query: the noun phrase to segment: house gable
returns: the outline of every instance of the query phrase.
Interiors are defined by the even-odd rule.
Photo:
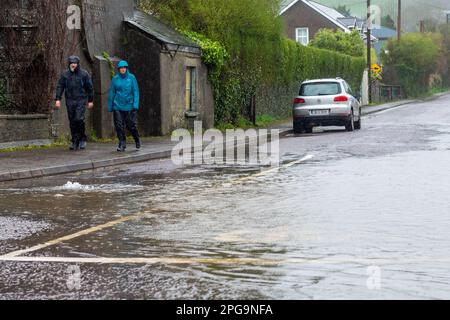
[[[283,6],[280,14],[283,18],[285,22],[285,34],[291,39],[296,40],[296,29],[305,27],[309,29],[309,36],[311,40],[319,30],[325,28],[335,30],[339,29],[345,32],[351,32],[347,28],[322,11],[312,3],[302,0],[297,0]]]

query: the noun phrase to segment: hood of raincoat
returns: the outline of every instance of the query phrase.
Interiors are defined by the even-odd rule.
[[[77,63],[78,66],[77,67],[75,70],[76,73],[79,69],[80,71],[80,61],[81,61],[79,57],[77,56],[70,56],[68,59],[69,71],[70,69],[70,64],[75,63]]]
[[[119,62],[117,68],[119,69],[124,67],[128,68],[129,66],[127,62],[127,61],[122,60],[122,61]]]
[[[127,72],[123,75],[119,72],[119,75],[123,78],[127,77],[129,73],[129,69],[128,71],[129,66],[127,62],[123,60],[118,63],[117,69],[123,68],[127,68]]]

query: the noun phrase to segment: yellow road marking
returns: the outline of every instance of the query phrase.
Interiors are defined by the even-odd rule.
[[[12,252],[5,255],[0,256],[0,259],[13,258],[51,246],[58,244],[65,241],[71,240],[99,231],[106,229],[125,222],[139,219],[145,215],[157,211],[156,210],[151,210],[141,213],[129,216],[123,217],[119,219],[81,231],[53,240],[25,249]]]
[[[92,258],[70,257],[9,257],[1,256],[0,262],[16,262],[55,263],[78,264],[108,264],[131,265],[135,264],[147,265],[156,264],[179,265],[207,264],[212,265],[264,265],[273,266],[290,264],[315,265],[344,264],[352,263],[370,266],[376,266],[421,263],[433,263],[437,262],[446,263],[450,263],[450,258],[435,258],[431,257],[396,259],[382,259],[354,258],[344,259],[334,258],[312,259],[291,258],[283,259],[245,258],[201,258],[179,257],[138,257],[120,258],[114,257],[110,258],[102,257]]]
[[[231,183],[239,183],[251,180],[255,178],[262,177],[274,172],[277,172],[283,169],[288,168],[306,161],[311,159],[315,156],[309,155],[306,156],[299,160],[293,161],[284,165],[270,169],[261,172],[253,175],[241,178],[231,181]]]
[[[157,210],[155,209],[125,217],[100,225],[93,227],[62,237],[25,249],[19,250],[0,256],[0,261],[43,261],[43,259],[47,261],[51,260],[57,262],[62,259],[65,261],[69,260],[72,261],[80,261],[80,258],[58,258],[36,257],[24,257],[18,258],[18,257],[28,253],[34,252],[54,245],[106,229],[122,223],[138,219],[149,213],[157,212]],[[233,183],[238,183],[246,181],[272,173],[292,166],[308,160],[313,159],[313,155],[309,155],[299,160],[291,162],[282,166],[270,169],[253,175],[231,181]],[[113,258],[115,259],[101,258],[96,258],[92,259],[81,259],[84,261],[94,263],[114,263],[112,262],[99,262],[102,261],[118,261],[116,263],[134,263],[129,261],[141,261],[140,258],[127,259]],[[152,262],[152,259],[143,258],[146,263],[159,263],[157,262]],[[231,259],[231,261],[235,261],[237,259]],[[144,263],[142,262],[134,262],[137,263]]]
[[[0,261],[5,262],[34,262],[67,263],[74,264],[78,263],[83,264],[170,264],[177,265],[200,264],[208,264],[245,265],[249,264],[262,265],[277,265],[283,262],[282,260],[259,259],[253,258],[157,258],[159,257],[151,258],[144,258],[140,257],[130,258],[106,258],[102,257],[96,258],[59,257],[0,257]]]

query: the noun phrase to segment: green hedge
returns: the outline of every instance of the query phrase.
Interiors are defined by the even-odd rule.
[[[289,39],[283,39],[282,52],[283,59],[278,78],[278,82],[288,84],[301,81],[307,79],[331,77],[341,77],[347,80],[350,85],[355,88],[359,88],[366,63],[364,58],[357,58],[331,51],[303,46]]]
[[[445,74],[441,74],[443,65],[447,69],[444,62],[448,58],[448,53],[443,46],[443,36],[439,34],[427,33],[409,33],[403,35],[400,42],[394,39],[389,40],[386,44],[385,50],[382,50],[381,56],[383,63],[397,74],[404,93],[409,97],[416,97],[425,93],[430,89],[430,82],[431,76],[435,73],[439,73],[441,77]]]
[[[290,113],[291,103],[301,81],[308,78],[335,77],[343,77],[355,88],[359,87],[365,64],[363,58],[354,58],[335,52],[302,46],[286,38],[282,19],[279,14],[280,0],[141,0],[140,4],[141,8],[156,16],[199,43],[204,52],[203,60],[209,68],[211,83],[214,89],[215,107],[215,118],[217,123],[226,123],[239,124],[246,112],[253,96],[257,96],[257,109],[259,114],[266,113],[276,117],[282,117]]]
[[[359,91],[366,62],[365,58],[357,58],[331,51],[303,46],[289,39],[282,39],[280,43],[280,49],[277,56],[270,67],[251,68],[244,65],[225,67],[215,89],[216,97],[216,119],[218,123],[227,122],[236,123],[245,113],[245,109],[254,94],[256,98],[257,115],[268,115],[278,118],[284,118],[290,116],[293,98],[297,95],[301,82],[308,79],[341,77],[347,81],[355,91]]]
[[[276,81],[271,83],[261,85],[258,89],[256,94],[257,98],[257,110],[258,114],[267,114],[279,118],[290,117],[293,98],[298,94],[300,84],[307,79],[326,78],[331,78],[340,77],[346,80],[355,91],[359,91],[366,62],[364,58],[357,58],[335,52],[310,47],[306,47],[288,39],[284,39],[282,43],[281,57],[282,57]]]

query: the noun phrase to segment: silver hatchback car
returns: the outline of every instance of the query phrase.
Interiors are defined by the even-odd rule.
[[[353,131],[356,129],[361,129],[361,106],[347,82],[339,77],[334,79],[320,79],[304,81],[301,85],[299,95],[295,98],[293,107],[294,129],[294,133],[312,133],[315,126],[345,126],[347,131]]]

